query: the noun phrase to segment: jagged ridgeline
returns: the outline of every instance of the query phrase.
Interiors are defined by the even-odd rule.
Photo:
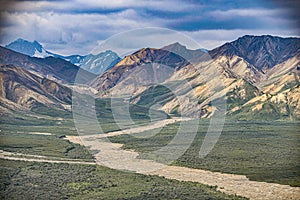
[[[138,106],[141,110],[154,109],[169,115],[184,115],[199,118],[210,118],[216,109],[220,109],[212,102],[217,102],[219,98],[225,97],[227,106],[226,114],[231,118],[242,120],[271,120],[276,119],[295,120],[300,118],[300,93],[299,89],[300,53],[300,38],[284,38],[267,35],[263,36],[251,36],[247,35],[209,51],[188,49],[177,42],[161,48],[143,48],[121,59],[112,51],[101,52],[97,55],[85,55],[60,56],[46,50],[36,41],[32,43],[22,40],[18,40],[4,47],[0,47],[1,79],[1,107],[2,113],[9,113],[29,110],[33,112],[43,113],[40,108],[49,108],[69,113],[71,106],[71,89],[76,88],[77,92],[89,90],[98,98],[123,98],[132,105]],[[79,82],[86,86],[73,86],[74,82],[79,69],[81,73]],[[219,87],[218,82],[222,82],[223,87]],[[153,79],[154,67],[156,80]],[[135,75],[134,81],[129,74]],[[191,106],[191,98],[195,103]]]
[[[98,90],[103,96],[121,96],[130,90],[132,95],[131,103],[146,106],[157,104],[161,105],[160,109],[169,114],[176,114],[190,115],[194,117],[207,118],[218,108],[212,104],[212,101],[218,100],[219,94],[225,94],[227,106],[227,115],[240,120],[259,119],[267,120],[272,119],[283,119],[290,120],[299,119],[300,115],[299,98],[299,68],[300,42],[299,38],[281,38],[268,35],[262,36],[251,36],[247,35],[207,52],[212,57],[207,66],[206,59],[196,59],[203,57],[204,52],[200,50],[190,50],[178,43],[171,44],[160,49],[144,48],[124,58],[112,68],[100,75],[91,82],[91,86]],[[138,81],[142,84],[128,81],[127,71],[135,72],[146,68],[152,63],[167,65],[174,69],[160,85],[144,81]],[[190,101],[186,98],[195,98],[199,103],[190,107]],[[172,92],[169,86],[181,82]],[[221,89],[217,83],[221,81],[225,84]],[[194,62],[186,62],[183,56]],[[174,94],[174,90],[183,92]],[[201,113],[195,113],[201,109]],[[172,52],[181,52],[177,54]]]

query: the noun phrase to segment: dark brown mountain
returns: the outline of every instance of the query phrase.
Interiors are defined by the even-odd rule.
[[[46,78],[39,76],[35,74],[31,73],[23,68],[10,65],[0,65],[0,107],[2,111],[29,111],[34,109],[37,107],[51,108],[61,110],[70,110],[71,98],[72,93],[70,89],[55,82]]]
[[[59,58],[50,57],[42,58],[36,58],[25,55],[8,49],[0,46],[0,64],[10,64],[22,67],[28,70],[39,74],[50,79],[52,79],[58,82],[67,83],[74,83],[76,78],[77,73],[80,72],[80,79],[75,82],[81,83],[85,83],[91,80],[97,76],[80,68],[79,67]]]
[[[259,36],[254,36],[246,35],[232,42],[227,43],[221,46],[210,51],[209,53],[213,59],[219,56],[227,56],[231,57],[234,56],[238,56],[244,59],[259,70],[265,73],[269,69],[278,64],[283,62],[296,55],[300,48],[300,38],[284,38],[267,35]]]

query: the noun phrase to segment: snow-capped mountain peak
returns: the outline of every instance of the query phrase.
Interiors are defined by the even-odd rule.
[[[86,70],[95,74],[101,74],[116,64],[120,59],[118,55],[114,52],[110,50],[105,51],[100,53],[96,55],[91,54],[85,55],[76,55],[64,56],[47,51],[39,42],[35,41],[31,42],[20,38],[7,45],[6,44],[6,48],[32,57],[43,58],[51,56],[56,58],[60,58],[65,60],[69,62]]]
[[[20,38],[7,45],[6,44],[6,48],[10,49],[17,52],[30,56],[35,57],[39,57],[43,58],[45,57],[52,56],[52,54],[51,53],[46,51],[44,48],[39,42],[35,41],[31,42]]]
[[[53,56],[47,52],[43,47],[41,51],[41,52],[37,50],[35,52],[33,56],[34,57],[43,58],[51,56]]]
[[[101,74],[105,71],[113,66],[118,62],[120,61],[120,59],[118,55],[115,52],[108,50],[104,52],[102,52],[96,55],[90,54],[88,55],[80,61],[79,65],[84,69],[90,72],[97,74]]]

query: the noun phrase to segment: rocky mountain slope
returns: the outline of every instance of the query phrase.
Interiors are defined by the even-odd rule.
[[[205,60],[209,59],[211,59],[206,57],[208,56],[207,51],[206,51],[202,49],[191,50],[186,48],[186,47],[177,42],[172,44],[171,44],[161,48],[161,49],[172,52],[173,53],[178,55],[185,59],[190,63],[192,64],[196,64]]]
[[[71,106],[71,90],[67,87],[61,85],[53,81],[43,77],[36,74],[31,73],[23,68],[10,65],[0,65],[0,108],[3,113],[9,113],[17,111],[34,111],[39,110],[45,108],[49,108],[57,110],[70,110]]]
[[[33,73],[36,73],[43,76],[49,79],[64,83],[74,83],[77,74],[80,70],[81,75],[79,80],[76,81],[80,83],[85,83],[95,78],[95,75],[80,68],[62,59],[58,58],[51,57],[41,58],[36,58],[25,55],[8,49],[0,46],[0,64],[10,64],[23,67],[23,68],[28,70]]]
[[[300,84],[299,80],[300,72],[299,68],[300,62],[300,54],[298,53],[297,55],[275,66],[267,72],[265,80],[264,80],[259,83],[262,93],[263,94],[259,96],[250,100],[244,104],[231,111],[233,115],[244,117],[254,115],[252,116],[260,118],[273,117],[279,119],[283,118],[298,119],[300,118]]]
[[[108,90],[108,89],[112,88],[122,81],[130,79],[133,81],[132,85],[136,85],[136,83],[140,83],[144,85],[147,85],[155,81],[154,78],[159,79],[165,79],[166,77],[164,76],[171,76],[172,71],[176,70],[189,64],[187,60],[180,56],[172,52],[166,50],[160,49],[148,48],[144,48],[126,57],[119,62],[112,68],[103,74],[98,76],[91,84],[92,87],[96,88],[100,91]],[[160,68],[159,70],[154,70],[158,72],[157,77],[152,76],[154,69],[157,69]],[[140,73],[144,73],[142,76],[136,75]],[[142,72],[144,68],[148,72]],[[163,75],[164,77],[159,77],[159,74]],[[141,80],[132,80],[136,78]],[[139,79],[144,76],[144,79]],[[155,63],[155,66],[151,65]]]
[[[209,54],[214,58],[222,55],[227,57],[238,56],[242,58],[259,70],[265,72],[269,69],[278,64],[283,62],[296,55],[300,50],[300,38],[284,38],[272,36],[271,35],[255,36],[246,35],[246,36],[241,37],[236,40],[232,42],[227,43],[221,46],[210,51]]]

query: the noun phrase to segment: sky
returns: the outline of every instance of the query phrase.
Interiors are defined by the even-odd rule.
[[[299,37],[300,29],[300,20],[297,10],[300,10],[298,0],[242,0],[238,1],[232,0],[130,0],[46,0],[42,1],[32,0],[0,0],[0,44],[5,45],[19,38],[40,42],[47,50],[64,55],[79,54],[84,55],[89,53],[98,45],[117,34],[136,29],[141,29],[149,27],[158,27],[172,30],[186,35],[199,43],[202,48],[211,49],[238,38],[244,35],[263,35],[267,34],[285,37]],[[133,36],[129,43],[136,42]],[[159,37],[152,34],[152,40]]]

